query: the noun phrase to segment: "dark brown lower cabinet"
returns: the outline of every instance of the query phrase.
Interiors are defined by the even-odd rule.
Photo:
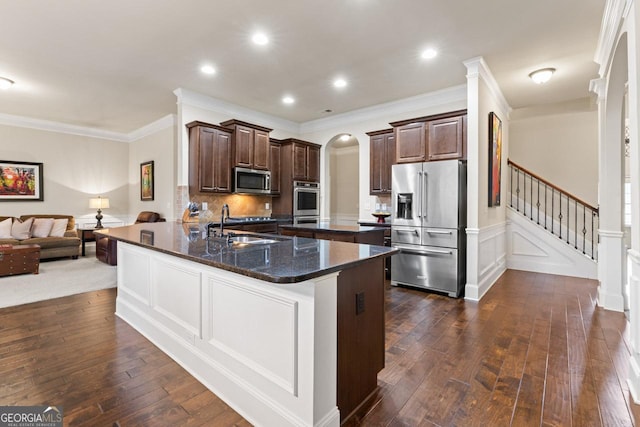
[[[377,388],[377,375],[384,367],[385,316],[384,311],[384,258],[369,261],[356,267],[341,271],[338,277],[337,300],[337,402],[340,413],[341,422],[355,415],[365,415],[359,413],[368,399]]]

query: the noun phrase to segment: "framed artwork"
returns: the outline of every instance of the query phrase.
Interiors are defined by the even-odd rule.
[[[500,206],[501,184],[501,166],[502,134],[502,122],[494,112],[489,112],[489,181],[488,179],[489,195],[488,206],[491,207]]]
[[[0,201],[43,201],[43,163],[20,162],[0,160]]]
[[[140,242],[147,245],[153,245],[154,243],[154,231],[148,230],[140,230]]]
[[[149,161],[140,164],[140,196],[142,201],[154,201],[154,161]]]

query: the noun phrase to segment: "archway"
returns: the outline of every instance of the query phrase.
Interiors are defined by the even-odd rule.
[[[336,225],[357,225],[359,214],[359,140],[349,133],[335,135],[327,144],[325,154],[325,180],[328,191],[325,191],[326,202],[325,206],[325,219]]]
[[[627,37],[624,33],[619,39],[607,78],[606,90],[600,135],[600,160],[599,201],[600,213],[598,257],[598,263],[600,283],[598,290],[598,304],[610,310],[623,311],[625,307],[626,267],[624,236],[624,157],[624,109],[626,85],[628,80],[627,57]]]

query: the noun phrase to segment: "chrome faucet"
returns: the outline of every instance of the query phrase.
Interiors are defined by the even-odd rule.
[[[224,204],[222,207],[221,211],[220,230],[220,235],[223,235],[224,233],[224,228],[225,212],[226,210],[227,220],[229,217],[229,208],[228,204]]]

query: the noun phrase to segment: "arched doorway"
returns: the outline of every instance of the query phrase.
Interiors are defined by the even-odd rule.
[[[599,197],[600,219],[599,229],[598,264],[600,284],[598,291],[598,305],[611,310],[623,311],[625,307],[625,292],[627,280],[627,265],[624,232],[624,185],[625,181],[624,138],[624,112],[626,85],[628,80],[627,61],[627,37],[624,33],[619,39],[606,81],[606,92],[599,100],[604,103],[604,109],[600,106],[601,116],[600,145]]]
[[[331,138],[326,148],[325,159],[326,184],[328,188],[325,196],[327,201],[325,215],[331,223],[339,225],[357,225],[359,213],[359,140],[350,134],[346,133],[337,135]]]

